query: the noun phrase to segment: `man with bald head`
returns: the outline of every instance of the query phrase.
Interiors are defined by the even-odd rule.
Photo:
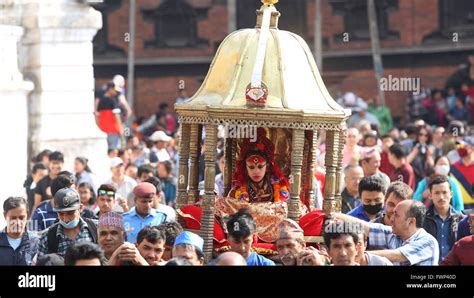
[[[247,263],[245,259],[238,253],[229,251],[224,253],[220,254],[216,260],[215,263],[216,266],[247,266]]]
[[[345,187],[341,194],[342,198],[341,207],[341,212],[346,214],[355,208],[361,205],[361,201],[359,193],[359,185],[360,181],[364,176],[363,170],[360,166],[348,165],[344,170],[344,175]]]
[[[361,147],[357,144],[361,138],[360,135],[359,130],[356,128],[349,128],[346,134],[345,144],[344,146],[343,153],[343,157],[342,164],[344,168],[348,165],[355,165],[357,164],[360,157],[361,151]]]
[[[396,265],[438,265],[439,257],[439,249],[437,240],[422,228],[423,223],[426,212],[426,208],[421,202],[410,200],[404,200],[396,206],[390,220],[392,226],[387,226],[382,224],[366,222],[343,214],[333,214],[334,218],[344,221],[356,223],[363,227],[371,246],[381,250],[376,250],[370,251],[372,254],[385,257]]]

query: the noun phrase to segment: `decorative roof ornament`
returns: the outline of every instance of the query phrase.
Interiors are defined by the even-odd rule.
[[[245,94],[247,102],[247,106],[265,106],[268,95],[268,88],[262,80],[262,76],[267,48],[268,39],[268,35],[270,31],[271,15],[277,10],[273,5],[279,1],[277,0],[260,0],[264,5],[260,8],[263,13],[263,18],[261,26],[255,62],[250,83],[246,88]]]
[[[273,5],[279,2],[279,0],[261,0],[261,1],[263,4],[268,6]]]

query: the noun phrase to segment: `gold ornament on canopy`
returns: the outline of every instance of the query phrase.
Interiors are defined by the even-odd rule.
[[[266,5],[273,5],[279,2],[279,0],[261,0],[262,3]]]

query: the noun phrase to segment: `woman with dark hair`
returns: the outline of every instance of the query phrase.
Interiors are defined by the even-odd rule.
[[[433,173],[433,168],[434,164],[433,155],[435,148],[431,143],[432,139],[431,129],[427,126],[422,126],[418,128],[417,137],[411,152],[407,157],[407,162],[411,164],[413,168],[415,175],[415,184],[417,184],[425,178]]]
[[[76,157],[74,165],[74,169],[76,177],[76,186],[83,183],[87,183],[91,185],[94,191],[94,193],[96,192],[99,186],[98,180],[95,174],[93,174],[88,164],[88,159],[84,157]]]
[[[96,195],[92,186],[88,183],[84,182],[79,184],[77,189],[80,196],[81,202],[84,206],[85,207],[91,210],[95,210],[97,206],[96,199]]]
[[[250,210],[246,208],[242,208],[236,213],[228,217],[226,222],[226,226],[228,234],[227,240],[230,245],[230,251],[238,253],[245,258],[248,266],[275,266],[274,262],[252,251],[252,247],[256,230],[256,224],[253,217],[250,212]]]
[[[7,225],[4,230],[0,232],[0,266],[31,266],[33,258],[37,252],[37,249],[39,238],[35,232],[28,231],[27,226],[27,212],[28,208],[27,201],[21,197],[9,197],[3,204],[4,217]]]

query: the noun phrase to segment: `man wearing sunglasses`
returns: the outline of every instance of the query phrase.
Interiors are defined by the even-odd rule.
[[[104,214],[110,212],[118,212],[123,210],[128,211],[129,209],[127,203],[125,199],[121,198],[116,202],[116,188],[111,184],[103,184],[98,188],[97,198],[97,202],[96,217],[99,218],[101,214]]]
[[[159,211],[153,208],[152,207],[156,193],[156,189],[153,184],[146,182],[142,182],[135,187],[133,191],[135,206],[130,211],[123,214],[124,225],[128,241],[132,243],[136,243],[138,233],[146,226],[157,226],[164,222],[167,218],[166,214]]]

